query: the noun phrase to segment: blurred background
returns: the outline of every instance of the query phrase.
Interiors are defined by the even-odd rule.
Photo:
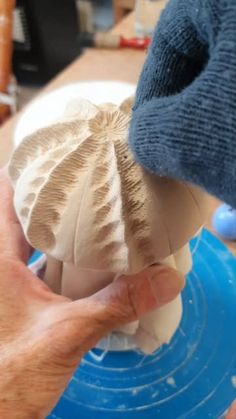
[[[150,36],[149,26],[153,27],[153,5],[162,0],[0,0],[0,123],[4,122],[10,115],[23,106],[37,94],[38,90],[42,87],[75,59],[83,53],[85,47],[91,46],[94,34],[107,32],[130,12],[135,9],[136,17],[136,36],[141,37]]]
[[[16,108],[20,108],[33,98],[40,88],[77,57],[81,54],[84,46],[82,34],[106,31],[113,27],[125,14],[134,8],[136,0],[31,0],[0,0],[0,123],[6,120],[10,114],[15,112]]]

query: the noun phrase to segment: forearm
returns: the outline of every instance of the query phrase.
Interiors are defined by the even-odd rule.
[[[6,381],[4,378],[5,374],[1,371],[0,386],[0,418],[9,419],[44,419],[45,416],[39,412],[37,412],[33,406],[28,405],[25,401],[21,399],[21,391],[20,386],[18,386],[13,377],[9,377]]]
[[[30,402],[34,400],[32,396],[35,391],[35,387],[33,381],[30,376],[29,362],[29,358],[27,354],[27,349],[25,352],[21,350],[21,344],[16,338],[16,341],[4,345],[4,346],[0,351],[0,369],[1,373],[0,378],[0,418],[9,419],[44,419],[46,415],[41,410],[40,406]]]
[[[24,406],[19,406],[16,402],[16,404],[7,405],[4,401],[5,400],[0,399],[0,417],[6,419],[44,419],[44,416],[33,413],[35,412],[25,411],[25,410]]]

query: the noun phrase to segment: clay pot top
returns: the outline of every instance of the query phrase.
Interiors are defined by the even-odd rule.
[[[162,260],[179,250],[197,232],[204,222],[206,208],[204,193],[195,187],[169,179],[156,177],[148,173],[135,162],[127,143],[132,102],[130,98],[118,106],[107,104],[96,106],[85,100],[79,100],[69,106],[62,120],[27,137],[14,152],[9,170],[15,189],[14,200],[16,211],[28,240],[32,246],[62,261],[71,263],[83,268],[97,269],[107,271],[133,273]]]

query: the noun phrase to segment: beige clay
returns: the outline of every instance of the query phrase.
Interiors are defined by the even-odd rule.
[[[55,292],[61,293],[73,299],[90,295],[110,283],[116,274],[124,273],[129,274],[138,272],[149,266],[158,262],[163,262],[187,274],[191,268],[191,257],[188,246],[188,242],[202,226],[205,218],[205,198],[203,192],[192,186],[169,179],[154,177],[135,163],[132,155],[127,146],[128,130],[131,113],[132,100],[128,99],[120,107],[110,104],[95,106],[84,100],[73,102],[67,109],[63,119],[52,126],[40,130],[25,139],[13,154],[9,170],[15,189],[15,208],[27,238],[31,245],[48,255],[48,261],[45,280]],[[163,343],[169,341],[179,324],[182,315],[181,296],[164,308],[148,315],[124,329],[126,333],[134,334],[137,343],[145,352],[150,352]]]

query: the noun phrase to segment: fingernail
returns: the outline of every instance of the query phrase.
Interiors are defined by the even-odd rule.
[[[171,301],[181,292],[185,285],[185,279],[181,274],[174,270],[170,268],[164,266],[156,267],[156,271],[150,279],[150,282],[153,293],[159,305],[163,305]]]

